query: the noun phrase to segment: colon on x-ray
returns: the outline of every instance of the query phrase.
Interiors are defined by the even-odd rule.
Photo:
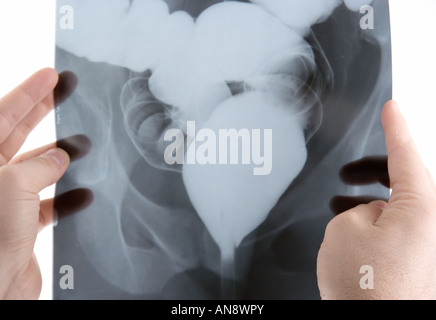
[[[71,0],[58,2],[59,19],[56,42],[56,69],[76,76],[77,87],[71,96],[56,108],[57,138],[84,137],[92,144],[86,155],[74,161],[57,186],[57,194],[62,195],[76,189],[92,192],[92,202],[71,215],[67,206],[57,201],[58,223],[54,230],[54,299],[319,299],[316,278],[316,258],[326,225],[335,216],[330,203],[337,196],[367,195],[382,198],[388,197],[388,190],[379,185],[347,185],[340,177],[340,169],[351,161],[385,154],[384,137],[380,122],[381,107],[391,96],[391,55],[388,0],[261,0],[239,1],[199,0]],[[64,290],[59,285],[59,270],[65,264],[74,269],[74,290]],[[64,27],[61,13],[69,15],[72,28]],[[79,149],[82,139],[75,139]]]

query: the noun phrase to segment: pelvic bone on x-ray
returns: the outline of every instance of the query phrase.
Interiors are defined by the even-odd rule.
[[[89,207],[60,221],[55,230],[55,264],[80,264],[75,293],[57,292],[57,297],[102,297],[185,298],[290,297],[300,293],[302,297],[315,297],[313,264],[323,227],[331,216],[327,203],[329,197],[339,193],[359,193],[363,188],[342,186],[336,176],[340,166],[360,156],[383,152],[382,136],[377,123],[380,100],[389,97],[389,51],[389,30],[382,23],[380,32],[363,31],[359,24],[361,6],[372,5],[387,17],[387,1],[353,0],[263,0],[241,1],[195,0],[72,0],[58,2],[58,10],[67,4],[74,12],[74,28],[57,27],[57,69],[75,72],[79,84],[73,96],[57,109],[57,127],[59,139],[82,133],[93,142],[88,156],[73,164],[58,186],[59,193],[75,187],[85,187],[92,190],[95,199]],[[347,68],[366,53],[374,71],[362,77],[362,68],[346,74]],[[257,275],[272,274],[271,283],[284,282],[287,286],[272,290]],[[346,90],[352,76],[361,77],[360,88],[347,88],[358,93],[355,97]],[[270,253],[284,252],[286,245],[289,251],[284,257],[272,258]],[[380,192],[376,187],[366,187],[368,192]],[[288,227],[300,229],[288,236]],[[305,278],[309,289],[302,290]],[[338,97],[329,99],[331,91]]]

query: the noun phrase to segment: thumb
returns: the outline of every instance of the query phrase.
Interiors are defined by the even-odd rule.
[[[392,197],[396,198],[402,195],[419,194],[426,194],[430,187],[427,171],[423,164],[408,128],[405,120],[401,114],[398,105],[395,101],[389,101],[384,107],[382,114],[382,122],[385,133],[386,147],[388,155],[388,167],[390,180],[392,191]]]
[[[12,173],[10,185],[14,185],[24,191],[32,193],[38,193],[47,187],[57,182],[65,172],[69,164],[70,160],[68,155],[64,150],[57,148],[48,151],[42,154],[8,166]]]

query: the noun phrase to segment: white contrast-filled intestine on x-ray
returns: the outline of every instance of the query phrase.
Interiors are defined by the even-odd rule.
[[[254,298],[318,298],[315,270],[316,256],[326,223],[333,217],[329,203],[335,195],[384,195],[386,191],[379,186],[347,186],[339,179],[339,171],[346,163],[368,156],[384,154],[383,135],[379,122],[381,106],[391,95],[390,39],[388,3],[384,0],[262,0],[240,1],[196,0],[71,0],[58,2],[58,13],[67,5],[75,25],[70,29],[57,25],[56,69],[75,73],[79,84],[70,98],[56,108],[57,132],[60,139],[76,135],[86,135],[92,146],[87,155],[73,163],[57,188],[58,194],[77,188],[92,190],[93,202],[75,214],[62,217],[62,211],[55,232],[55,265],[71,265],[76,271],[74,292],[66,292],[54,286],[56,298],[175,298],[179,299]],[[370,4],[376,14],[374,28],[361,29],[362,8]]]

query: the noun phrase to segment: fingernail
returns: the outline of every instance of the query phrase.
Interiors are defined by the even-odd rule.
[[[392,100],[391,102],[393,107],[400,112],[401,112],[400,104],[395,100]]]
[[[384,201],[375,201],[371,203],[371,204],[376,206],[382,209],[385,209],[387,205],[388,204]]]
[[[43,155],[52,159],[60,166],[64,166],[67,162],[68,160],[65,152],[64,152],[59,149],[52,149],[48,151]]]

